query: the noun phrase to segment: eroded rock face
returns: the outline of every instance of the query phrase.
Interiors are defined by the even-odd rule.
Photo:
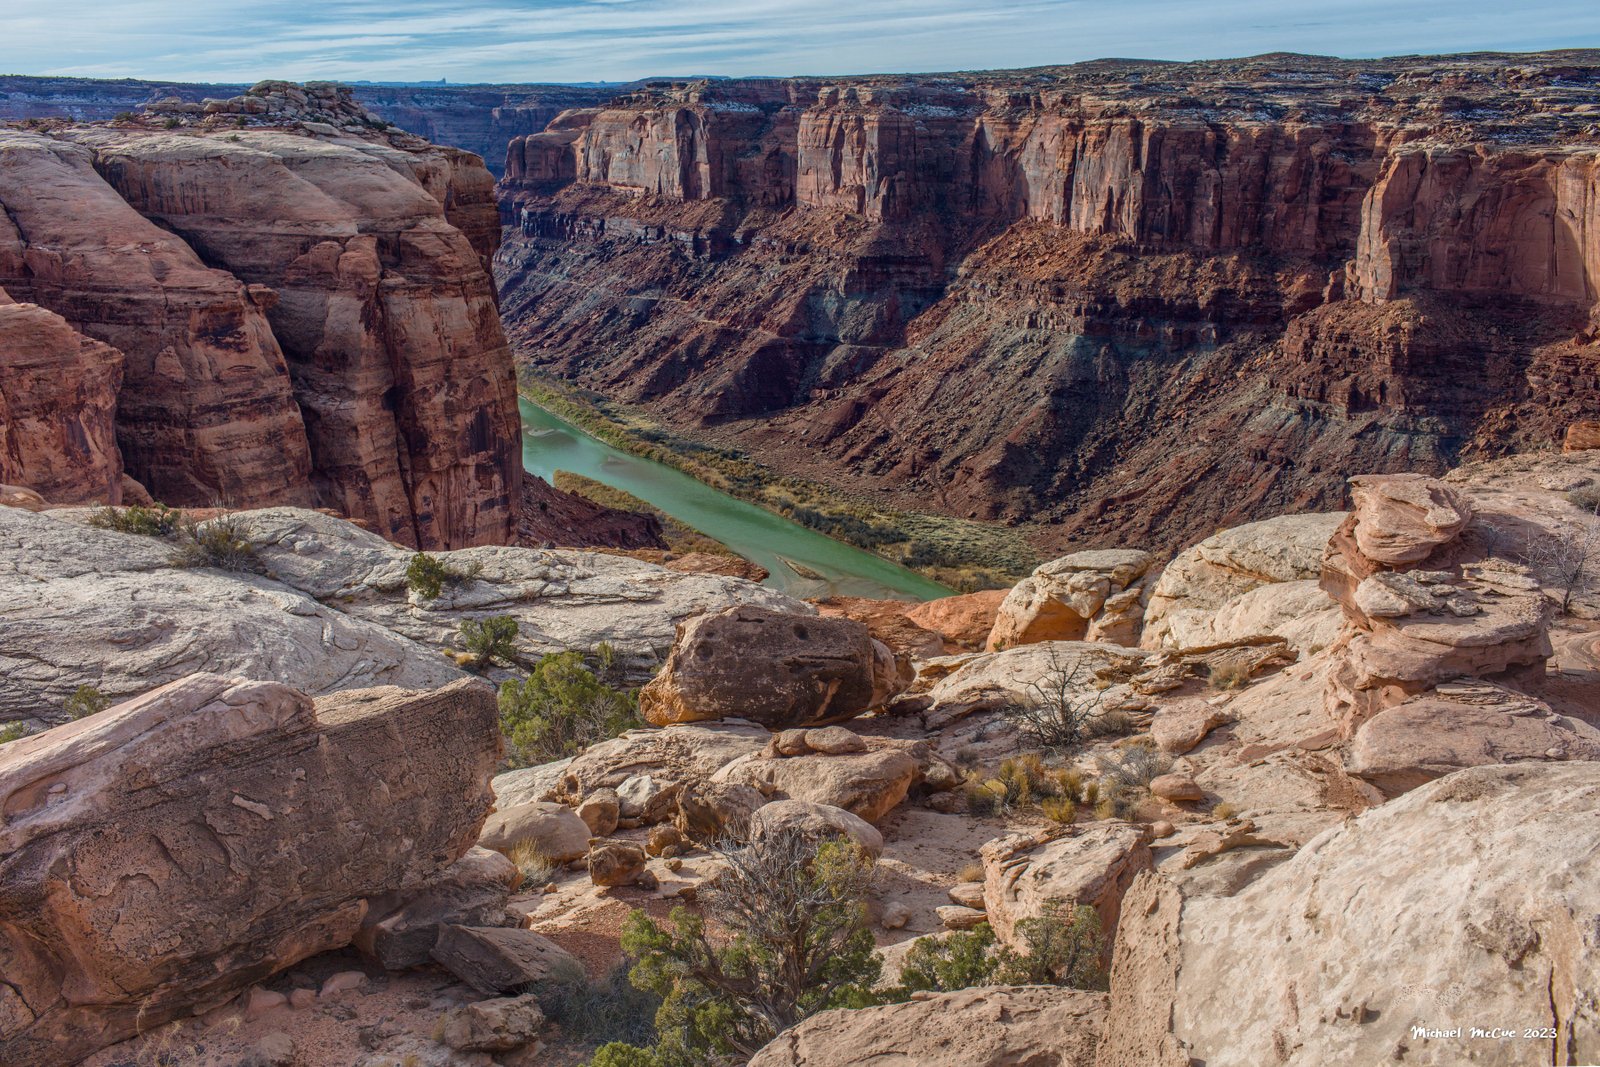
[[[90,148],[50,136],[7,129],[0,133],[0,199],[9,220],[0,222],[0,283],[14,299],[41,305],[62,316],[76,330],[118,349],[127,357],[121,389],[98,403],[117,407],[117,436],[128,472],[164,502],[208,506],[225,499],[242,505],[311,504],[310,451],[283,354],[263,309],[272,297],[222,270],[207,266],[186,242],[137,213],[97,172]]]
[[[196,675],[90,717],[0,749],[0,809],[5,812],[0,864],[0,1058],[16,1063],[68,1064],[109,1043],[226,997],[313,954],[348,944],[359,930],[369,899],[421,889],[468,851],[493,800],[487,783],[501,752],[493,694],[482,682],[464,681],[425,694],[387,688],[339,694],[318,703],[281,684]]]
[[[1600,895],[1586,859],[1600,846],[1600,763],[1481,767],[1450,774],[1330,830],[1233,897],[1190,895],[1164,877],[1145,873],[1125,898],[1111,981],[1111,1003],[1099,1061],[1104,1067],[1171,1066],[1192,1062],[1313,1064],[1390,1062],[1428,1065],[1585,1063],[1600,1057],[1600,975],[1596,928]],[[1555,1040],[1507,1041],[1489,1049],[1465,1035],[1414,1038],[1410,1027],[1468,1026],[1478,1012],[1555,1030]]]
[[[1175,548],[1252,517],[1340,507],[1350,470],[1442,472],[1464,445],[1494,452],[1550,444],[1600,402],[1591,372],[1597,247],[1594,65],[1557,53],[1503,58],[1455,56],[1349,61],[1280,56],[1198,63],[1100,62],[1033,72],[653,84],[604,106],[571,112],[511,150],[501,202],[515,233],[502,260],[511,329],[536,339],[541,364],[692,431],[707,421],[767,458],[850,488],[959,515],[1029,522],[1058,543]]]
[[[1096,641],[1133,647],[1138,645],[1147,594],[1143,579],[1155,560],[1150,554],[1136,549],[1082,551],[1044,564],[1011,590],[1002,604],[985,646],[989,652],[1044,641]]]
[[[1179,649],[1218,644],[1254,634],[1286,636],[1285,629],[1336,606],[1325,597],[1316,597],[1297,583],[1318,579],[1327,542],[1346,517],[1341,513],[1280,516],[1223,530],[1180,552],[1163,570],[1150,592],[1141,641],[1142,647]],[[1295,590],[1261,590],[1280,585],[1295,585]]]
[[[119,349],[127,358],[121,385],[107,379],[83,409],[115,409],[117,437],[128,472],[158,499],[175,506],[321,504],[406,544],[442,548],[513,541],[522,504],[513,373],[487,269],[499,236],[491,179],[474,156],[380,129],[341,88],[270,84],[215,106],[178,103],[163,120],[0,134],[0,204],[0,287],[61,315],[74,330]],[[49,436],[70,432],[58,417]],[[0,396],[19,399],[0,377]]]
[[[1051,903],[1070,905],[1081,904],[1093,907],[1108,938],[1116,930],[1124,895],[1138,873],[1152,866],[1149,829],[1130,823],[1106,822],[1071,828],[1066,833],[1010,834],[984,845],[981,851],[985,872],[983,896],[989,923],[1002,941],[1017,941],[1016,923],[1043,915]]]
[[[681,626],[671,654],[661,672],[640,692],[640,709],[645,718],[657,726],[738,717],[773,727],[791,727],[847,719],[884,703],[910,683],[909,669],[853,619],[808,617],[756,607],[739,607],[689,620]]]
[[[123,463],[115,434],[115,403],[122,380],[124,358],[118,350],[77,333],[63,318],[36,305],[16,303],[0,288],[0,483],[30,487],[52,503],[121,503]]]
[[[820,1012],[780,1035],[750,1061],[750,1067],[846,1067],[864,1062],[939,1064],[943,1067],[1005,1067],[1016,1063],[1037,1067],[1092,1067],[1105,1009],[1105,994],[1053,987],[988,987],[941,994],[918,994],[908,1003],[854,1010]]]
[[[517,522],[522,478],[512,369],[489,278],[468,237],[446,218],[458,162],[442,150],[421,153],[355,137],[315,138],[273,130],[244,130],[228,138],[91,128],[70,135],[93,150],[97,170],[135,210],[191,243],[241,282],[271,288],[276,298],[264,311],[282,351],[315,462],[311,478],[319,504],[364,521],[390,539],[427,548],[510,542]]]

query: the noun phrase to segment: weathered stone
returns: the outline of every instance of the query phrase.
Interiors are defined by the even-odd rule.
[[[1191,802],[1204,800],[1205,792],[1192,776],[1184,773],[1169,773],[1155,777],[1150,783],[1149,788],[1152,795],[1165,800],[1177,802]]]
[[[1191,751],[1215,728],[1233,721],[1233,715],[1226,705],[1208,700],[1192,698],[1161,707],[1151,725],[1151,736],[1161,751],[1170,755],[1179,755]]]
[[[852,842],[874,861],[883,853],[884,843],[881,833],[865,820],[841,808],[799,800],[779,800],[762,805],[750,819],[750,836],[752,840],[781,831],[800,831],[808,840],[817,841],[844,839]]]
[[[1075,553],[1036,567],[1031,576],[1013,588],[1000,607],[985,647],[991,652],[1044,641],[1098,640],[1121,645],[1137,645],[1142,615],[1143,578],[1154,561],[1149,553],[1136,550],[1100,550]]]
[[[986,914],[983,910],[959,905],[943,905],[935,908],[935,913],[940,922],[947,930],[969,930],[986,921]]]
[[[555,976],[582,972],[578,960],[544,936],[529,930],[517,928],[482,928],[448,925],[442,928],[431,954],[434,961],[479,992],[491,995],[520,990],[525,986]]]
[[[909,671],[881,643],[875,642],[864,625],[851,619],[811,617],[753,607],[738,607],[692,619],[681,626],[666,665],[640,693],[640,710],[648,721],[660,725],[742,717],[770,727],[793,727],[849,718],[884,703],[910,683]]]
[[[1585,858],[1600,847],[1600,763],[1571,763],[1469,768],[1433,781],[1323,834],[1232,896],[1188,894],[1179,880],[1143,873],[1125,898],[1111,978],[1112,997],[1099,1063],[1105,1067],[1164,1067],[1186,1063],[1315,1065],[1394,1062],[1399,1048],[1404,1062],[1441,1065],[1482,1061],[1515,1066],[1550,1063],[1552,1047],[1569,1064],[1600,1060],[1600,1014],[1593,992],[1600,984],[1594,917],[1600,913],[1600,889]],[[1552,1028],[1554,1041],[1505,1041],[1486,1051],[1481,1039],[1445,1024],[1460,1004],[1485,1018],[1518,1019],[1517,1027]],[[1419,1041],[1410,1028],[1436,1018],[1440,1033]]]
[[[647,854],[644,848],[632,842],[618,839],[603,839],[595,842],[589,850],[587,861],[590,878],[594,885],[609,887],[625,886],[635,884],[646,871]]]
[[[685,784],[679,792],[674,823],[683,834],[694,842],[711,843],[730,838],[742,838],[747,834],[751,817],[766,802],[766,798],[756,789],[748,785],[703,782]]]
[[[621,799],[613,789],[599,789],[585,797],[578,804],[575,809],[576,814],[585,822],[593,836],[607,836],[615,831],[621,810]]]
[[[839,807],[874,824],[903,800],[919,779],[926,760],[926,745],[917,748],[880,740],[866,752],[835,756],[819,755],[771,758],[746,757],[728,765],[717,773],[717,780],[756,786],[763,794]]]
[[[76,1061],[95,1049],[239,990],[308,956],[350,943],[372,898],[420,891],[469,849],[491,801],[487,782],[500,753],[493,692],[480,682],[463,682],[424,694],[390,688],[341,694],[316,703],[282,685],[195,675],[97,715],[0,747],[0,964],[0,1061],[51,1065]]]
[[[840,755],[863,752],[867,750],[866,742],[857,734],[841,726],[831,726],[826,728],[806,730],[804,734],[805,745],[811,751],[828,755]]]
[[[750,1067],[851,1067],[864,1063],[938,1065],[942,1067],[1094,1067],[1096,1046],[1105,1015],[1106,995],[1062,988],[1038,987],[988,987],[935,994],[917,994],[909,1002],[881,1007],[827,1011],[813,1016],[779,1035],[750,1061]]]
[[[439,1036],[443,1043],[455,1050],[469,1052],[503,1052],[524,1047],[537,1038],[546,1023],[536,995],[525,994],[520,996],[497,998],[466,1005],[450,1013],[445,1020]]]
[[[1151,867],[1150,832],[1146,827],[1122,822],[1102,822],[1069,828],[1063,833],[1011,834],[985,844],[980,851],[985,871],[984,896],[988,920],[1002,942],[1014,942],[1018,921],[1041,916],[1051,902],[1088,905],[1096,911],[1107,937],[1115,931],[1124,895],[1138,872]]]
[[[534,802],[496,812],[486,821],[478,843],[481,847],[505,854],[520,846],[532,846],[553,862],[565,862],[583,857],[588,852],[591,829],[572,809],[558,803]]]
[[[372,898],[353,943],[363,954],[388,970],[403,970],[427,963],[441,925],[499,926],[520,924],[507,913],[508,896],[521,884],[521,873],[503,854],[475,846],[419,892],[401,897],[392,895]]]
[[[1366,558],[1390,566],[1420,562],[1461,533],[1473,517],[1473,507],[1463,495],[1435,478],[1414,474],[1360,476],[1349,479],[1353,503],[1353,538]]]

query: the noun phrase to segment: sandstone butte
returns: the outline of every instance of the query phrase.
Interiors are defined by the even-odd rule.
[[[1441,473],[1457,460],[1560,444],[1569,423],[1596,412],[1600,271],[1600,55],[1575,51],[1349,61],[1294,55],[1199,63],[1098,62],[1017,72],[793,80],[653,82],[602,106],[568,110],[543,132],[511,140],[499,195],[509,240],[500,260],[505,322],[521,361],[650,410],[669,424],[902,507],[1038,524],[1047,543],[1116,544],[1171,550],[1253,517],[1342,507],[1343,476],[1356,471]]]
[[[201,117],[184,114],[107,124],[0,129],[0,286],[8,295],[10,320],[28,316],[27,331],[82,335],[49,348],[57,365],[46,368],[38,342],[8,328],[0,357],[0,394],[36,409],[7,417],[0,481],[42,484],[53,500],[119,502],[122,471],[152,497],[170,505],[314,505],[331,508],[402,544],[446,548],[513,540],[522,496],[513,372],[487,267],[499,240],[491,177],[475,156],[382,128],[341,90],[328,85],[308,93],[269,83]],[[34,435],[26,419],[50,408],[76,412],[77,430]]]

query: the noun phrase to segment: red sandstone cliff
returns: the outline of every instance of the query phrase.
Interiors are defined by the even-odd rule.
[[[1600,407],[1600,105],[1600,54],[1579,52],[1348,62],[1285,55],[1203,64],[1100,63],[1019,73],[653,86],[600,108],[570,112],[509,147],[501,213],[515,228],[498,264],[505,318],[520,358],[800,472],[877,492],[893,503],[1056,527],[1046,539],[1179,542],[1264,512],[1337,504],[1349,470],[1441,469],[1458,455],[1553,442],[1570,419]]]
[[[378,129],[343,90],[274,85],[209,111],[178,104],[159,119],[42,131],[0,130],[0,283],[14,298],[49,308],[82,334],[113,346],[127,358],[120,389],[109,374],[80,406],[88,413],[115,406],[121,461],[156,498],[173,505],[314,503],[362,520],[393,540],[431,548],[512,541],[523,490],[513,374],[486,267],[499,237],[491,180],[474,156]],[[14,409],[29,390],[20,376],[0,374],[0,390]],[[107,470],[86,471],[70,497],[91,499]]]

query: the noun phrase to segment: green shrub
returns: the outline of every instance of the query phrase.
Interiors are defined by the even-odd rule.
[[[980,923],[970,931],[919,940],[906,954],[899,983],[888,995],[891,1000],[902,1000],[919,991],[947,991],[992,984],[1017,985],[1053,984],[1083,989],[1106,990],[1109,981],[1103,963],[1107,943],[1096,911],[1085,905],[1049,902],[1042,915],[1017,922],[1016,934],[1025,951],[998,944],[988,923]]]
[[[506,666],[516,665],[520,659],[516,651],[515,640],[519,632],[519,625],[513,617],[501,615],[478,619],[464,619],[458,625],[459,642],[471,659],[470,666],[475,670],[481,670],[496,663]]]
[[[870,991],[881,969],[867,921],[865,902],[872,862],[853,844],[836,841],[815,845],[799,831],[769,834],[743,847],[722,852],[727,871],[700,896],[704,917],[681,907],[673,910],[668,928],[641,912],[633,911],[624,927],[621,946],[638,960],[629,975],[633,984],[663,998],[655,1020],[659,1037],[647,1060],[608,1046],[604,1063],[677,1065],[747,1059],[779,1033],[812,1014],[829,1008],[865,1006],[877,1000]],[[714,943],[707,935],[708,922],[720,932]]]
[[[31,731],[22,723],[10,723],[0,728],[0,744],[5,744],[30,735]]]
[[[125,507],[96,507],[91,510],[89,521],[92,526],[117,532],[162,538],[171,537],[177,532],[182,522],[182,512],[157,503],[152,507],[136,505]]]
[[[85,684],[77,687],[64,703],[63,708],[72,720],[78,720],[105,710],[112,703],[96,687]]]
[[[640,725],[635,693],[621,691],[606,684],[587,666],[583,655],[575,650],[543,656],[525,679],[505,681],[500,687],[498,699],[502,732],[507,740],[508,755],[515,766],[546,763],[580,753],[590,746]]]
[[[482,572],[482,562],[475,562],[465,568],[458,568],[424,552],[418,552],[413,556],[408,565],[405,577],[409,589],[426,599],[438,599],[445,586],[459,586],[476,579]]]
[[[249,521],[238,515],[224,514],[203,522],[184,522],[178,528],[178,548],[170,559],[173,566],[185,568],[209,568],[227,571],[261,573],[265,569],[257,554],[256,531]]]

